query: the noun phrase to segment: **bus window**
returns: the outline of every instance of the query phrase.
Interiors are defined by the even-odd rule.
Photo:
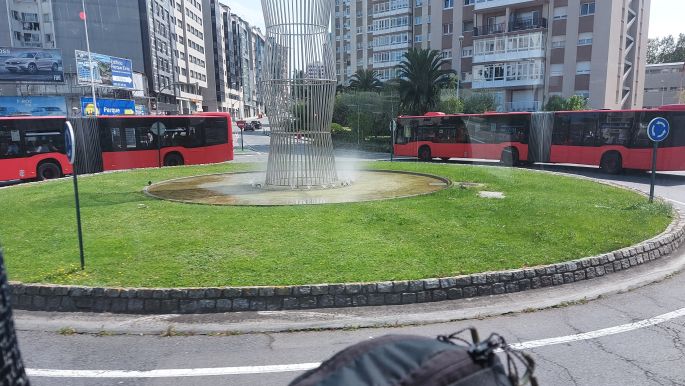
[[[569,138],[569,146],[597,146],[597,114],[591,113],[574,113],[570,115]]]
[[[13,130],[8,127],[9,126],[0,127],[0,158],[14,158],[18,157],[23,156],[23,150],[21,145],[20,147],[20,132],[17,130]]]
[[[226,121],[222,119],[209,118],[205,120],[205,144],[208,146],[215,145],[224,144],[228,143],[228,126]]]
[[[57,120],[39,120],[34,122],[24,121],[19,121],[15,123],[15,128],[19,129],[19,131],[23,131],[23,136],[21,144],[24,148],[25,154],[38,154],[54,152],[64,153],[65,151],[62,122]]]
[[[552,136],[552,145],[569,145],[569,134],[570,120],[570,116],[566,114],[555,114],[555,121]]]
[[[671,130],[669,135],[672,139],[670,145],[676,147],[685,147],[685,112],[674,112],[670,114],[669,121]]]
[[[635,113],[629,112],[612,112],[600,116],[599,129],[597,137],[597,145],[611,145],[628,146],[630,142],[632,132],[634,124]]]
[[[124,132],[125,146],[126,149],[135,149],[137,144],[136,137],[136,129],[131,127],[127,127],[129,128],[124,128]]]

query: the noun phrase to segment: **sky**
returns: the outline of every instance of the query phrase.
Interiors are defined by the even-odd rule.
[[[682,22],[685,15],[685,1],[681,0],[651,0],[651,10],[649,36],[651,38],[673,35],[677,37],[679,33],[685,33],[685,23]],[[261,9],[261,2],[258,0],[221,0],[231,8],[233,13],[237,14],[246,20],[252,25],[260,27],[264,33],[264,24]]]

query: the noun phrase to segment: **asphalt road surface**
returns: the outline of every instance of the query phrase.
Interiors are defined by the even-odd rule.
[[[285,385],[300,373],[297,369],[308,368],[350,345],[374,337],[390,333],[418,334],[428,336],[449,333],[474,324],[483,335],[493,332],[501,333],[511,343],[522,343],[538,362],[537,375],[542,385],[685,385],[685,301],[684,274],[680,273],[660,282],[628,292],[604,297],[597,300],[538,311],[456,322],[406,327],[362,329],[223,336],[111,336],[105,332],[99,335],[64,335],[54,331],[19,331],[22,352],[34,385]],[[657,180],[657,193],[685,210],[685,174],[660,174]],[[265,161],[269,138],[258,131],[245,136],[250,151],[237,154],[237,161]],[[608,177],[614,182],[647,191],[649,178],[645,172]],[[592,169],[567,166],[541,166],[545,169],[602,178],[608,178]],[[362,158],[375,159],[384,155],[372,154]],[[86,373],[65,370],[101,370]],[[546,338],[561,338],[553,341],[538,341]]]

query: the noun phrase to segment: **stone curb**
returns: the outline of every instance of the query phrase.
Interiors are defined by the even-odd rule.
[[[674,219],[664,232],[657,236],[633,246],[595,256],[544,266],[495,272],[488,272],[454,277],[368,283],[325,284],[289,286],[193,288],[162,289],[108,288],[30,284],[10,282],[12,304],[16,309],[38,311],[83,312],[141,314],[183,314],[252,311],[300,310],[324,308],[393,305],[432,302],[520,292],[528,290],[555,286],[602,277],[668,256],[685,243],[685,216],[674,207]]]

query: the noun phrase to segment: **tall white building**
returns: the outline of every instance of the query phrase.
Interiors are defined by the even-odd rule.
[[[428,48],[440,51],[448,66],[461,75],[461,89],[486,91],[494,95],[503,111],[538,111],[553,94],[564,97],[579,95],[587,97],[591,108],[625,109],[642,107],[650,0],[408,0],[362,1],[336,0],[336,11],[333,22],[336,44],[336,62],[339,83],[346,84],[357,69],[375,69],[383,81],[394,78],[403,54],[411,47]]]
[[[177,100],[181,112],[190,113],[202,111],[203,100],[202,89],[207,89],[207,70],[205,41],[212,41],[205,37],[205,31],[203,19],[203,2],[196,0],[170,0],[174,6],[174,16],[176,21],[175,32],[176,41],[175,46],[175,69],[178,81],[176,85],[178,89]]]

